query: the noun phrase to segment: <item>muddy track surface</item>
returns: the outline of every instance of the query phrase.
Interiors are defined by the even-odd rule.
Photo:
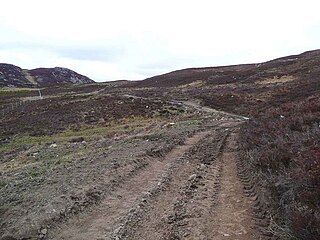
[[[122,140],[117,136],[109,143],[105,142],[105,137],[101,141],[101,150],[94,140],[88,142],[89,149],[78,164],[66,173],[70,182],[91,175],[93,180],[71,183],[69,188],[73,191],[69,198],[61,198],[69,202],[49,206],[57,215],[40,218],[35,227],[31,224],[33,228],[26,239],[92,239],[96,240],[119,239],[165,239],[263,239],[254,214],[257,196],[245,194],[252,187],[247,184],[247,174],[243,166],[236,159],[238,130],[245,117],[217,111],[213,109],[200,106],[197,101],[172,103],[186,110],[186,115],[169,122],[151,123],[137,132],[123,136]],[[16,236],[24,236],[24,229]],[[26,222],[22,220],[12,227]],[[136,98],[127,94],[126,98]],[[3,239],[23,239],[19,237]],[[78,188],[79,194],[75,192],[74,188]],[[94,201],[90,201],[92,193]],[[98,160],[94,166],[93,160]]]
[[[184,155],[184,153],[192,147],[208,133],[206,132],[201,132],[187,139],[183,145],[176,147],[167,154],[162,160],[155,161],[121,186],[99,204],[99,206],[87,213],[80,214],[59,227],[50,233],[47,239],[108,239],[114,230],[115,226],[120,222],[122,217],[126,216],[143,195],[148,192],[148,190],[160,184],[159,182],[161,178],[175,161]]]
[[[195,134],[187,139],[183,145],[176,146],[164,157],[153,162],[117,188],[98,205],[85,212],[79,214],[52,229],[45,239],[174,239],[264,239],[256,225],[252,209],[253,201],[244,195],[243,186],[237,174],[237,168],[235,156],[236,149],[237,123],[231,121]]]
[[[243,186],[237,175],[237,168],[235,158],[235,143],[234,139],[237,133],[222,132],[217,130],[209,135],[194,149],[192,153],[177,171],[166,189],[157,197],[151,201],[141,222],[132,228],[124,238],[129,239],[231,239],[263,239],[259,230],[256,226],[256,222],[253,216],[252,208],[253,202],[243,194]]]

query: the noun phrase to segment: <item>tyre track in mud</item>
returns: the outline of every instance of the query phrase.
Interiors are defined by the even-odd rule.
[[[245,196],[244,187],[238,175],[238,171],[235,152],[236,152],[236,140],[237,132],[232,132],[226,143],[226,145],[221,157],[223,164],[221,183],[221,189],[217,198],[216,205],[213,210],[214,212],[213,216],[214,221],[211,222],[208,233],[210,234],[211,238],[203,238],[206,239],[236,239],[240,240],[257,239],[264,239],[257,227],[254,216],[253,211],[254,202],[249,198]]]
[[[172,164],[180,158],[201,139],[208,133],[206,132],[200,132],[187,139],[184,144],[176,147],[172,150],[161,160],[157,159],[140,172],[117,189],[108,196],[96,207],[89,212],[81,213],[54,229],[47,235],[46,239],[110,239],[112,233],[116,227],[142,197],[155,185],[159,184],[159,180],[163,174],[165,174],[171,164]]]
[[[226,133],[218,133],[213,131],[195,147],[177,169],[166,189],[153,200],[151,200],[149,209],[141,224],[137,226],[137,230],[130,236],[124,239],[182,239],[191,233],[190,224],[189,224],[192,217],[189,213],[190,202],[195,204],[204,211],[209,208],[216,194],[210,195],[210,193],[217,192],[218,186],[217,181],[219,178],[221,166],[211,165],[216,159],[223,144]],[[196,193],[201,188],[206,188],[206,191],[200,191],[199,196],[195,197]],[[196,224],[196,231],[200,231],[202,226]],[[203,179],[201,173],[207,173],[207,179]],[[210,186],[207,185],[203,182],[210,182]]]
[[[186,214],[188,217],[186,227],[179,225],[178,232],[179,233],[178,237],[186,239],[212,239],[210,231],[213,219],[216,201],[221,189],[221,183],[223,164],[223,159],[220,157],[225,146],[225,142],[229,135],[228,131],[222,133],[215,147],[212,143],[208,142],[206,146],[207,151],[201,161],[205,163],[205,167],[199,168],[197,174],[199,181],[195,183],[193,187],[196,191],[193,192],[185,207]]]
[[[135,239],[133,240],[162,239],[170,240],[177,239],[199,239],[203,240],[216,239],[231,239],[246,240],[267,239],[261,233],[257,226],[253,211],[254,201],[246,196],[243,184],[238,176],[238,169],[235,155],[236,149],[236,144],[235,139],[237,135],[234,129],[219,129],[209,135],[202,141],[198,145],[194,150],[188,160],[184,160],[173,176],[166,189],[149,202],[145,210],[146,212],[138,224],[132,225],[125,236],[121,236],[117,239]]]
[[[222,143],[219,147],[218,157],[209,162],[205,171],[199,171],[198,174],[200,181],[196,184],[197,188],[192,197],[186,201],[184,205],[186,218],[184,222],[174,225],[174,234],[163,239],[199,239],[204,240],[215,239],[213,240],[228,239],[247,240],[266,239],[261,233],[257,226],[253,211],[254,201],[246,196],[243,184],[238,176],[238,171],[236,157],[236,141],[237,133],[236,129],[228,129],[229,133],[225,137]]]

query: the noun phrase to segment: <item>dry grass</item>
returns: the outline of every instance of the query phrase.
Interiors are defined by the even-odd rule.
[[[201,80],[197,80],[191,83],[182,85],[177,88],[186,88],[193,87],[197,88],[195,87],[200,87],[204,86],[204,82]]]
[[[263,85],[270,84],[275,84],[291,82],[295,80],[296,78],[292,76],[284,76],[278,77],[276,76],[272,78],[268,78],[254,82],[257,84],[261,84]]]

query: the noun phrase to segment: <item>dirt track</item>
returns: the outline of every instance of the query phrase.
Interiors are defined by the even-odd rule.
[[[70,165],[69,170],[58,169],[62,177],[55,181],[58,185],[62,179],[69,179],[68,188],[81,190],[79,194],[71,195],[69,200],[51,209],[56,215],[42,220],[46,215],[41,215],[33,221],[39,226],[37,231],[20,228],[19,233],[22,237],[28,230],[33,237],[35,233],[38,239],[100,239],[129,239],[144,240],[153,239],[262,239],[254,218],[252,200],[244,195],[243,185],[237,175],[236,156],[236,141],[239,125],[246,118],[236,115],[228,114],[211,109],[200,107],[195,101],[186,103],[178,103],[179,107],[185,107],[188,112],[194,112],[191,118],[177,118],[175,123],[154,123],[143,128],[137,133],[133,132],[123,136],[116,136],[114,142],[104,139],[98,146],[94,139],[85,146],[87,155],[80,161],[69,162],[77,166]],[[37,190],[39,196],[50,196],[49,191]],[[77,181],[78,177],[92,179],[89,181]],[[15,221],[15,229],[24,221]],[[44,189],[49,189],[49,183],[44,182]],[[111,144],[116,146],[114,151],[110,148]],[[48,207],[52,204],[48,198]],[[41,208],[36,211],[42,212]]]
[[[78,214],[62,224],[58,225],[48,233],[46,239],[161,239],[263,239],[256,226],[252,211],[253,202],[243,194],[243,186],[238,177],[235,158],[237,130],[238,121],[229,120],[220,123],[219,125],[197,133],[186,139],[185,143],[174,148],[165,156],[153,162],[118,187],[98,205],[85,212]]]
[[[52,233],[54,239],[100,239],[111,234],[114,226],[118,223],[119,219],[129,213],[130,210],[137,200],[141,196],[155,185],[157,185],[162,175],[173,162],[180,157],[191,147],[199,141],[206,133],[202,132],[187,139],[184,145],[175,148],[167,154],[163,160],[159,161],[155,161],[142,171],[135,176],[105,199],[104,199],[100,205],[89,213],[85,214],[81,214],[76,218],[69,221],[65,226],[61,226],[60,229]]]

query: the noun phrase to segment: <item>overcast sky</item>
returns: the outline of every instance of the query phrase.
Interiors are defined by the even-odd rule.
[[[190,67],[202,67],[267,61],[275,58],[320,48],[320,0],[269,0],[265,1],[249,0],[199,0],[195,1],[181,0],[90,0],[86,1],[62,0],[2,0],[0,7],[0,62],[11,63],[27,69],[59,66],[69,68],[98,81],[116,80],[120,79],[137,80],[174,70]]]

